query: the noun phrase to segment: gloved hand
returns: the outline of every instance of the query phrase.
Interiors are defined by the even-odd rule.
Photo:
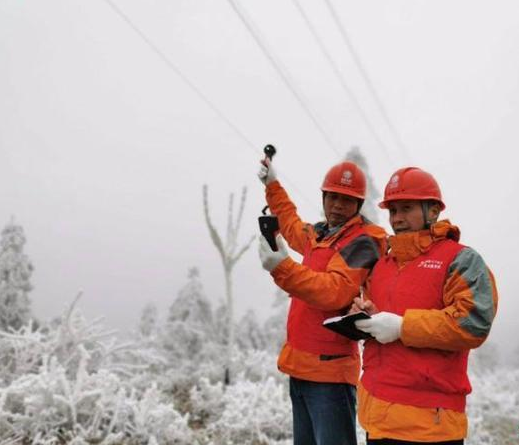
[[[259,171],[258,176],[261,182],[265,185],[267,185],[277,180],[277,175],[272,163],[269,159],[261,160],[261,166]]]
[[[272,251],[265,237],[260,235],[259,240],[259,254],[262,265],[264,269],[270,272],[276,268],[278,264],[288,257],[288,252],[285,241],[279,233],[276,237],[276,241],[278,248],[277,252]]]
[[[369,333],[379,342],[383,344],[392,342],[398,340],[401,334],[401,329],[403,317],[393,313],[387,312],[380,312],[371,316],[371,318],[362,320],[355,321],[355,326],[359,329],[367,333]]]

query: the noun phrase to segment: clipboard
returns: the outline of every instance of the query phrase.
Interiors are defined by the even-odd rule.
[[[373,338],[370,334],[357,329],[354,322],[358,320],[367,319],[371,318],[365,311],[360,311],[355,313],[342,316],[339,316],[326,319],[323,323],[323,327],[331,330],[352,340],[356,341],[366,339]]]

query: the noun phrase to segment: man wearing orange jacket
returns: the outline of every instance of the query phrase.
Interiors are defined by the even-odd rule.
[[[302,265],[290,258],[281,234],[276,239],[279,251],[272,251],[264,237],[260,237],[260,257],[264,268],[269,271],[277,285],[291,295],[291,302],[287,324],[287,338],[278,359],[278,369],[290,376],[290,393],[293,411],[294,445],[356,445],[356,388],[360,369],[358,344],[322,327],[324,319],[344,313],[357,297],[372,267],[386,248],[386,235],[383,229],[372,224],[359,214],[366,193],[366,179],[360,168],[352,162],[342,162],[329,170],[321,186],[325,220],[314,225],[302,222],[286,192],[277,180],[272,164],[266,160],[258,175],[266,187],[266,199],[271,210],[279,219],[280,231],[292,249],[303,255]]]
[[[430,174],[418,168],[410,167],[398,170],[391,177],[385,189],[384,199],[378,206],[389,210],[389,220],[395,235],[389,238],[390,253],[377,262],[370,277],[365,295],[367,300],[356,299],[354,309],[363,309],[372,314],[371,319],[355,322],[358,328],[372,335],[373,339],[366,340],[363,353],[363,373],[359,387],[359,421],[368,434],[368,445],[405,444],[462,444],[467,432],[467,418],[465,412],[466,395],[472,392],[466,369],[469,350],[480,346],[488,336],[497,307],[497,293],[493,276],[481,257],[476,251],[459,243],[460,230],[446,220],[437,222],[440,213],[445,207],[438,184]]]

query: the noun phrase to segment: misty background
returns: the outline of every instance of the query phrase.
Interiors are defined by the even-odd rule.
[[[198,266],[207,296],[215,303],[224,299],[224,279],[219,256],[210,239],[203,215],[202,186],[208,184],[212,224],[225,233],[228,195],[248,186],[248,195],[240,238],[243,244],[257,231],[257,217],[264,205],[263,188],[256,177],[263,146],[270,142],[279,149],[275,161],[282,181],[307,222],[321,219],[320,183],[327,169],[341,160],[352,146],[360,147],[380,194],[394,169],[415,164],[433,174],[440,184],[447,207],[444,215],[461,228],[462,242],[480,252],[495,275],[500,295],[499,311],[490,338],[505,354],[518,348],[515,255],[519,248],[518,175],[519,105],[519,5],[514,1],[363,1],[187,1],[38,1],[3,0],[0,7],[0,227],[13,219],[24,227],[27,242],[25,250],[35,267],[30,295],[34,315],[45,319],[59,314],[82,288],[81,310],[89,317],[106,316],[106,324],[123,330],[135,327],[143,307],[151,301],[165,312],[186,280],[189,267]],[[238,317],[251,307],[263,318],[270,312],[276,290],[268,274],[262,270],[254,244],[234,269],[234,290]],[[395,136],[354,59],[360,61],[402,143]],[[379,211],[379,221],[389,230],[385,212]],[[345,43],[344,30],[354,51]]]

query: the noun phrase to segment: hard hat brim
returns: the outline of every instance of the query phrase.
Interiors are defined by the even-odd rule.
[[[321,191],[326,192],[332,192],[344,195],[349,196],[360,199],[365,199],[365,196],[359,193],[358,193],[351,191],[345,191],[345,187],[339,187],[328,186],[324,187],[321,187]]]
[[[399,194],[392,197],[388,198],[378,204],[378,207],[382,209],[388,209],[388,204],[393,201],[410,200],[415,200],[419,201],[430,200],[440,203],[440,209],[443,211],[446,207],[445,203],[434,196],[419,196],[412,194]]]

